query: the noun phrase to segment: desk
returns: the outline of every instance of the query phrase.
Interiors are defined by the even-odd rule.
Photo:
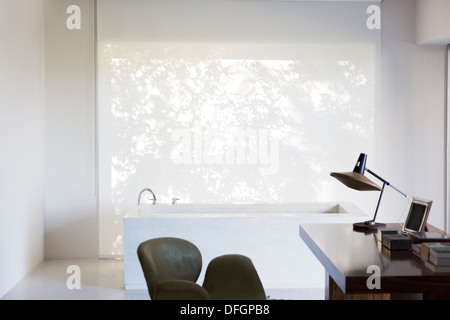
[[[326,272],[326,286],[325,298],[332,300],[341,299],[352,300],[359,299],[363,300],[418,299],[450,299],[450,274],[434,273],[424,266],[423,262],[409,251],[391,251],[382,246],[376,233],[366,233],[354,231],[352,224],[307,224],[300,226],[299,232],[302,239],[324,267]],[[370,266],[378,266],[381,274],[380,283],[380,289],[369,289],[367,285],[368,278],[373,274],[366,269]],[[385,228],[401,228],[401,224],[388,224]],[[435,227],[429,226],[429,231],[438,231]]]

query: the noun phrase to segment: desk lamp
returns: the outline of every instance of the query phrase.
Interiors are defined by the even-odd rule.
[[[353,225],[354,229],[361,230],[366,230],[382,228],[386,226],[386,224],[375,222],[382,196],[386,185],[391,187],[405,197],[408,196],[396,188],[387,181],[376,174],[366,167],[367,155],[362,153],[361,153],[355,166],[353,172],[345,172],[341,173],[333,172],[330,175],[338,180],[348,187],[360,191],[381,191],[380,195],[373,219],[368,221],[355,223]],[[378,179],[383,183],[382,188],[363,175],[366,171]]]

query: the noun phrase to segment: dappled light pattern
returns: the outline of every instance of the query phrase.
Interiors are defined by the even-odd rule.
[[[114,214],[120,220],[126,210],[136,203],[137,195],[142,188],[149,187],[156,193],[159,202],[170,203],[173,197],[180,198],[179,202],[230,202],[237,203],[317,201],[326,198],[323,186],[328,183],[331,163],[336,168],[335,154],[341,153],[343,145],[355,154],[372,149],[375,102],[375,50],[371,46],[354,48],[343,46],[290,46],[286,55],[286,46],[136,43],[106,43],[99,46],[99,106],[98,110],[99,132],[99,166],[100,210]]]

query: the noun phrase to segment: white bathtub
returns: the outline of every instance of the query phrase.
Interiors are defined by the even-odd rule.
[[[299,225],[306,223],[350,223],[367,220],[369,216],[351,203],[289,203],[267,204],[198,204],[153,205],[149,204],[137,206],[129,211],[124,218],[124,280],[126,289],[146,289],[145,280],[136,253],[137,248],[140,243],[149,239],[159,237],[179,237],[193,242],[201,251],[203,259],[203,269],[198,282],[202,285],[206,266],[216,256],[232,253],[244,254],[252,259],[265,288],[272,289],[317,288],[324,286],[324,269],[298,235]]]

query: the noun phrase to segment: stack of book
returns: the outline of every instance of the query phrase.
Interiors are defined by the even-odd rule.
[[[425,242],[421,244],[421,258],[424,262],[425,266],[429,269],[434,272],[446,272],[450,273],[450,242]]]
[[[420,259],[421,259],[421,255],[422,245],[421,243],[413,243],[411,246],[411,251],[414,256]]]

